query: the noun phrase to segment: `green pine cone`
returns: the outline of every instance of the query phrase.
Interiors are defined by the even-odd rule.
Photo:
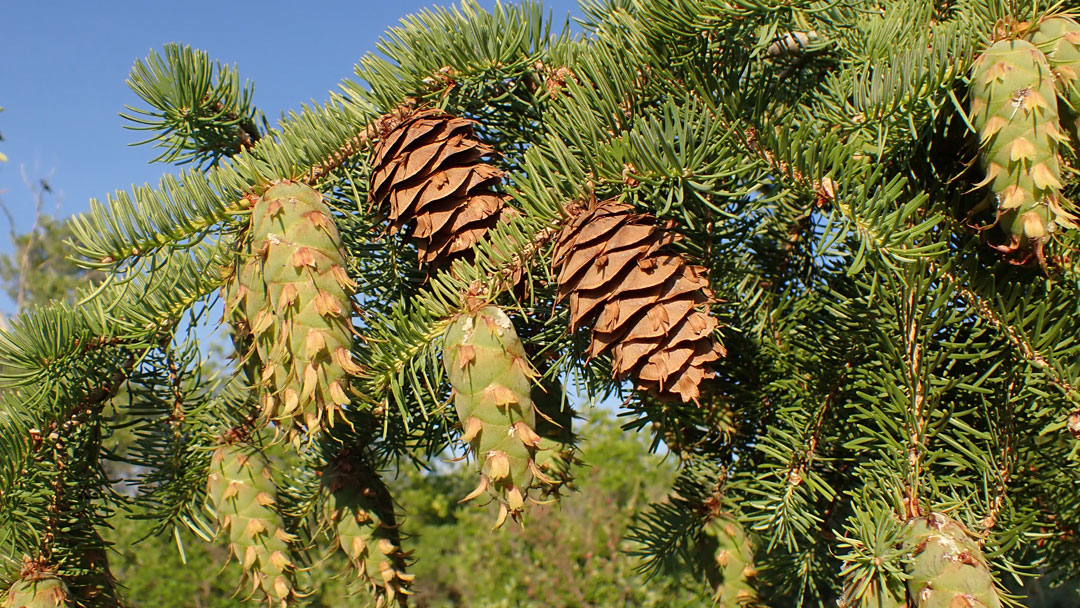
[[[8,591],[6,599],[3,604],[4,608],[58,608],[71,606],[69,590],[64,582],[54,575],[47,573],[39,573],[16,581]]]
[[[1066,15],[1055,15],[1043,19],[1031,36],[1031,42],[1039,48],[1045,55],[1058,80],[1058,93],[1075,109],[1080,109],[1080,24],[1073,17]]]
[[[729,514],[720,514],[709,521],[705,527],[702,548],[700,553],[707,579],[714,590],[714,605],[724,608],[739,608],[759,605],[755,579],[757,574],[754,564],[754,549],[752,541],[736,518]]]
[[[940,514],[932,513],[925,518],[914,519],[909,522],[907,545],[913,554],[907,584],[912,608],[951,608],[955,606],[964,606],[970,608],[998,608],[1002,605],[987,563],[979,547],[962,526]]]
[[[1073,17],[1066,15],[1055,15],[1041,20],[1030,41],[1043,51],[1057,79],[1057,94],[1066,102],[1060,108],[1063,120],[1069,114],[1069,119],[1062,122],[1072,131],[1074,141],[1080,134],[1080,121],[1077,117],[1080,113],[1080,24]]]
[[[257,379],[266,385],[262,398],[263,420],[276,422],[295,441],[305,432],[312,435],[339,419],[341,408],[349,403],[349,377],[360,371],[349,354],[352,341],[351,298],[355,285],[348,276],[339,233],[320,194],[302,183],[282,182],[269,188],[251,210],[251,254],[238,273],[239,289],[232,301],[234,309],[243,313],[254,339],[256,352],[261,368]]]
[[[1033,242],[1038,248],[1058,229],[1074,227],[1075,218],[1066,208],[1070,205],[1059,195],[1062,187],[1058,151],[1067,138],[1060,129],[1054,78],[1045,55],[1031,43],[1021,40],[1005,40],[993,44],[975,61],[972,79],[972,119],[980,135],[981,159],[987,178],[977,186],[990,185],[1000,227],[1010,236],[1011,242],[999,249],[1013,251]]]
[[[326,493],[325,524],[336,538],[337,545],[347,556],[356,577],[372,596],[376,607],[381,608],[395,604],[406,605],[413,576],[405,572],[407,556],[400,548],[400,538],[392,499],[387,488],[377,477],[363,475],[349,467],[339,466],[334,470],[327,472],[322,479]]]
[[[557,498],[564,488],[573,488],[574,467],[580,463],[577,457],[577,438],[573,432],[574,411],[568,403],[564,403],[564,389],[560,382],[544,381],[532,388],[531,395],[537,415],[535,429],[541,439],[534,457],[535,464],[538,470],[552,482],[543,484],[540,489],[543,495]]]
[[[231,551],[241,564],[251,582],[251,594],[261,591],[272,605],[285,606],[295,594],[291,576],[293,567],[289,554],[289,544],[294,539],[284,531],[282,518],[275,508],[277,489],[271,476],[268,461],[261,453],[249,447],[237,444],[221,446],[214,452],[207,487],[209,501],[218,518],[220,529],[228,533]]]
[[[465,500],[472,499],[487,491],[500,505],[496,528],[509,516],[520,519],[529,490],[554,483],[536,465],[537,452],[542,446],[542,439],[536,432],[536,413],[531,396],[534,373],[527,360],[523,346],[508,316],[497,306],[487,306],[474,312],[462,314],[449,326],[444,339],[443,363],[453,388],[456,410],[464,431],[463,439],[468,442],[480,465],[482,482]]]
[[[844,606],[859,606],[863,608],[909,608],[906,599],[901,596],[894,594],[892,590],[886,587],[878,581],[875,585],[868,589],[863,597],[858,604],[850,604]]]

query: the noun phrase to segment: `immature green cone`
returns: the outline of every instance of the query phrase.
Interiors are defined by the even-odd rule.
[[[400,538],[392,499],[387,488],[374,474],[366,475],[346,463],[337,465],[324,474],[323,483],[327,495],[325,513],[326,523],[336,538],[338,546],[347,556],[357,579],[369,590],[377,608],[406,604],[413,576],[405,572],[407,555],[400,549]]]
[[[907,583],[911,608],[998,608],[1002,605],[987,563],[977,543],[971,538],[963,527],[940,514],[932,513],[926,517],[909,521],[908,542],[913,558]]]
[[[536,432],[536,415],[531,396],[533,372],[526,358],[524,348],[510,320],[499,307],[487,306],[474,312],[462,314],[451,324],[444,338],[443,362],[453,389],[456,409],[464,431],[463,439],[469,443],[481,469],[481,483],[465,500],[475,498],[486,491],[499,502],[500,509],[496,527],[501,526],[507,515],[519,519],[529,490],[553,482],[537,468],[536,459],[543,440]]]
[[[757,575],[753,560],[754,556],[753,544],[738,520],[729,514],[720,514],[709,521],[705,527],[701,555],[706,576],[714,590],[714,605],[723,608],[758,606],[758,597],[755,580]]]
[[[569,403],[564,403],[564,389],[560,382],[552,381],[545,381],[533,387],[531,395],[537,415],[535,430],[541,438],[538,450],[534,456],[535,466],[553,483],[541,485],[541,493],[545,496],[558,497],[564,488],[573,488],[574,466],[580,463],[577,457],[577,438],[573,431],[573,421],[575,414]]]
[[[253,207],[251,215],[252,253],[238,273],[239,288],[229,305],[242,311],[254,340],[260,367],[258,380],[265,384],[262,399],[263,419],[275,421],[295,440],[305,431],[312,435],[339,418],[342,406],[349,404],[349,377],[360,370],[351,359],[351,294],[356,287],[345,271],[346,264],[339,234],[321,195],[302,183],[283,182],[269,188]]]
[[[1030,40],[1044,52],[1056,77],[1058,94],[1065,102],[1065,107],[1060,107],[1063,119],[1067,111],[1071,119],[1064,122],[1073,133],[1074,138],[1078,136],[1078,121],[1077,117],[1080,113],[1080,24],[1070,15],[1055,15],[1042,19]]]
[[[1011,253],[1032,246],[1037,253],[1053,233],[1063,228],[1075,227],[1075,217],[1068,209],[1071,205],[1059,195],[1062,188],[1058,150],[1068,139],[1060,129],[1054,78],[1045,55],[1031,43],[1021,40],[1003,40],[992,45],[975,61],[972,79],[972,119],[980,135],[981,159],[987,176],[977,187],[991,185],[991,200],[996,206],[998,223],[1008,236],[1008,242],[996,247],[1001,251]]]
[[[71,606],[70,595],[67,587],[62,580],[50,573],[41,572],[25,577],[15,582],[7,593],[6,599],[3,604],[4,608],[65,608]]]
[[[289,544],[294,539],[284,531],[282,518],[275,509],[276,487],[271,477],[268,461],[260,452],[239,444],[227,444],[221,446],[214,452],[207,487],[209,501],[218,517],[220,529],[228,533],[231,551],[241,564],[251,582],[251,593],[262,592],[272,606],[285,606],[295,594],[291,577],[293,566],[289,557]]]
[[[870,582],[860,597],[854,598],[849,594],[853,591],[850,586],[845,586],[844,594],[838,602],[838,608],[909,608],[905,592],[902,587],[894,591],[885,584],[883,580],[877,579]]]

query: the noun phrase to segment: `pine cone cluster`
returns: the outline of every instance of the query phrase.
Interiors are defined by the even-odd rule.
[[[1007,253],[1017,252],[1032,243],[1037,250],[1056,230],[1075,227],[1075,216],[1067,209],[1070,205],[1061,195],[1062,187],[1059,148],[1069,140],[1060,127],[1054,77],[1046,57],[1032,43],[1022,40],[1004,40],[991,45],[975,62],[972,77],[972,120],[979,132],[982,162],[987,177],[975,186],[992,186],[986,201],[996,207],[999,225],[1010,239],[996,248]]]
[[[718,323],[709,313],[707,308],[712,296],[703,267],[686,264],[680,256],[663,252],[662,248],[675,240],[672,233],[660,229],[652,216],[631,213],[631,206],[605,200],[578,214],[559,234],[553,256],[553,264],[558,270],[558,297],[570,299],[571,329],[577,329],[598,313],[588,354],[593,358],[611,350],[615,375],[633,377],[638,388],[649,391],[662,399],[680,399],[684,402],[699,399],[701,381],[715,375],[707,366],[727,354],[713,335]]]
[[[471,121],[449,115],[434,109],[416,111],[400,120],[395,114],[385,118],[380,129],[380,138],[373,150],[370,163],[373,168],[368,197],[369,205],[390,219],[390,233],[395,233],[415,219],[412,235],[417,241],[421,263],[446,262],[467,251],[508,212],[505,197],[494,190],[505,173],[481,160],[493,150],[475,138]]]

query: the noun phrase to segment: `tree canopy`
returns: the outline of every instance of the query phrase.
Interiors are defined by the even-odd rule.
[[[433,9],[402,19],[324,104],[302,107],[271,127],[257,110],[254,88],[200,51],[174,44],[137,62],[128,81],[146,105],[125,114],[159,151],[154,161],[187,167],[150,184],[111,194],[68,223],[72,258],[103,281],[19,315],[0,337],[0,533],[7,555],[8,603],[29,606],[45,593],[76,606],[117,606],[123,602],[102,531],[114,511],[131,511],[154,531],[224,543],[242,571],[239,595],[281,606],[320,601],[324,593],[356,593],[377,605],[480,602],[498,585],[504,602],[532,603],[544,587],[599,576],[613,581],[566,605],[645,605],[698,600],[681,576],[709,585],[715,603],[734,606],[1001,606],[1038,576],[1033,594],[1076,577],[1080,348],[1070,332],[1078,306],[1076,174],[1080,25],[1066,8],[993,0],[950,1],[584,0],[577,27],[553,21],[536,2]],[[666,453],[674,472],[638,473],[643,484],[672,480],[665,498],[624,487],[567,499],[606,428],[588,402],[618,401],[622,427],[651,437],[593,465],[640,472],[647,449]],[[466,558],[446,559],[451,525],[405,499],[430,483],[498,528]],[[593,533],[637,557],[653,587],[627,590],[624,560],[566,562],[551,547]],[[486,565],[528,533],[535,542],[515,552],[515,567],[538,573],[510,580]],[[228,331],[235,357],[222,369],[207,367],[208,330]],[[607,495],[637,501],[626,538],[617,529],[626,512],[587,499]],[[341,590],[318,578],[322,558],[339,560],[349,571]],[[439,468],[451,456],[469,460],[469,483]],[[116,461],[128,468],[121,491],[107,472]],[[453,590],[431,585],[449,571],[458,581]]]

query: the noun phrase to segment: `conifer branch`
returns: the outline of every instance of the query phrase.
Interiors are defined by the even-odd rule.
[[[253,146],[205,172],[183,172],[178,177],[164,176],[156,188],[146,185],[128,192],[118,191],[104,204],[92,199],[91,211],[71,219],[72,241],[79,263],[87,267],[116,272],[128,269],[136,262],[164,249],[184,249],[227,227],[235,228],[237,217],[246,215],[251,197],[274,180],[287,179],[318,181],[349,158],[365,150],[376,116],[369,108],[339,97],[321,107],[307,107],[299,114],[292,113],[279,131],[273,131]]]
[[[925,448],[926,420],[926,399],[922,367],[923,345],[920,339],[920,331],[918,311],[917,290],[907,285],[908,294],[903,294],[906,300],[902,309],[902,320],[906,326],[903,330],[903,339],[901,351],[904,356],[904,375],[909,389],[910,407],[908,418],[907,475],[905,488],[904,519],[910,519],[921,515],[919,488],[923,472],[921,468],[922,453]]]
[[[1031,343],[1030,338],[1019,328],[1013,325],[1005,315],[993,308],[992,299],[984,298],[970,286],[970,282],[946,266],[931,262],[929,267],[950,284],[955,291],[964,299],[973,311],[983,318],[993,327],[999,331],[1025,361],[1047,374],[1051,383],[1060,389],[1065,397],[1080,407],[1080,391],[1057,361],[1053,362]]]

